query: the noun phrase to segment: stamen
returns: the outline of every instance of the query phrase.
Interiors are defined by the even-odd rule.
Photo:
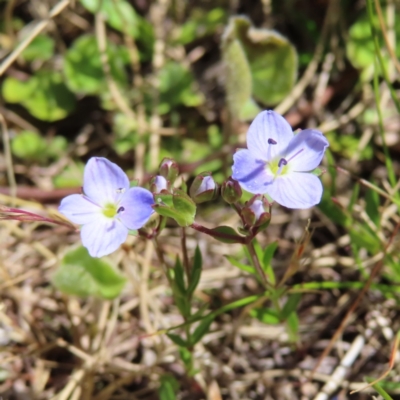
[[[267,159],[269,162],[272,158],[271,152],[271,148],[272,147],[268,146],[267,155]],[[277,143],[278,142],[273,139],[274,138],[269,138],[267,142],[268,144],[272,145],[276,145]]]
[[[278,164],[278,167],[283,167],[281,166],[287,165],[288,161],[284,158],[281,158]]]
[[[287,161],[285,158],[281,158],[278,163],[278,167],[279,167],[277,172],[275,176],[276,176],[276,177],[280,175],[284,166],[286,166],[288,162]]]
[[[121,212],[125,211],[125,208],[122,206],[118,208],[117,213],[117,214]]]
[[[303,148],[301,149],[290,158],[286,161],[289,162],[290,161],[303,151],[304,149]]]

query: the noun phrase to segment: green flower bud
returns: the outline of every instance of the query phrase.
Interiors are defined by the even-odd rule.
[[[160,193],[164,190],[168,190],[170,185],[166,178],[160,175],[157,175],[152,178],[150,182],[150,191],[153,193]]]
[[[224,200],[229,204],[232,204],[240,200],[242,196],[242,190],[240,186],[239,182],[238,182],[230,177],[222,184],[221,189],[221,195]]]
[[[252,227],[261,227],[261,226],[265,227],[269,224],[271,215],[270,213],[265,211],[265,206],[266,202],[264,196],[256,195],[251,198],[245,205],[241,211],[242,218],[247,226]]]
[[[161,163],[159,169],[159,174],[163,177],[168,181],[172,186],[176,179],[179,174],[179,169],[178,165],[175,160],[174,160],[170,158],[164,158]]]
[[[200,203],[212,200],[216,198],[218,193],[218,186],[215,182],[210,173],[204,172],[196,176],[190,188],[189,192],[191,197],[196,203]]]

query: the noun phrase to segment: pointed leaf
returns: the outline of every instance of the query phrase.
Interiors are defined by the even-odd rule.
[[[202,257],[201,252],[198,246],[197,245],[195,252],[194,260],[190,278],[190,283],[187,292],[188,292],[188,296],[191,296],[197,287],[198,284],[200,280],[202,269]]]

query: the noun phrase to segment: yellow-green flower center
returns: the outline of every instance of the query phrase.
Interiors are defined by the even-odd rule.
[[[285,174],[289,172],[289,168],[288,163],[285,158],[276,158],[267,164],[267,167],[275,177],[277,177]]]
[[[105,205],[102,211],[105,216],[109,218],[114,218],[118,211],[117,207],[115,204],[109,203]]]

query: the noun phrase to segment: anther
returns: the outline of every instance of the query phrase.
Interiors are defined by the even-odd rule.
[[[287,165],[288,162],[287,161],[285,158],[281,158],[278,164],[278,166],[279,168],[283,166]]]
[[[125,208],[122,206],[118,208],[117,213],[119,213],[125,211]]]
[[[268,140],[268,144],[275,145],[277,144],[277,141],[273,140],[275,139],[269,138]]]

